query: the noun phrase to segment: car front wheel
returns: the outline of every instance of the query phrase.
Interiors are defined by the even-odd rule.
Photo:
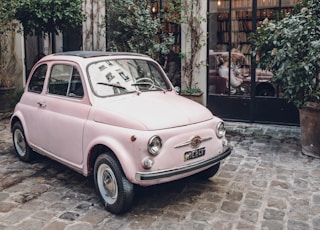
[[[14,147],[17,155],[20,160],[26,162],[30,162],[34,156],[34,152],[33,151],[28,144],[26,139],[25,136],[24,131],[20,122],[16,122],[13,126],[13,130],[12,134]]]
[[[134,188],[133,184],[128,181],[124,175],[122,169],[117,161],[111,156],[106,154],[102,154],[96,159],[94,167],[94,179],[95,187],[106,209],[112,213],[117,214],[122,213],[126,211],[131,207],[133,199],[134,193]]]

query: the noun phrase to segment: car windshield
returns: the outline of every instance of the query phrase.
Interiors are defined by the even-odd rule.
[[[103,97],[122,94],[134,92],[159,91],[165,91],[170,89],[170,86],[157,65],[150,61],[135,59],[116,59],[112,60],[107,60],[91,63],[88,67],[88,74],[90,83],[94,93],[98,96]]]

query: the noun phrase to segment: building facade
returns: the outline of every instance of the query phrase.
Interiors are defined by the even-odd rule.
[[[253,122],[257,122],[295,124],[299,124],[299,113],[295,106],[289,104],[282,98],[281,87],[271,82],[272,74],[271,72],[259,68],[259,55],[253,56],[250,40],[251,35],[262,23],[266,23],[271,20],[279,19],[284,14],[291,13],[298,0],[234,0],[230,1],[224,0],[210,0],[208,8],[208,77],[207,106],[218,115],[226,119]],[[230,75],[225,78],[221,78],[221,74],[219,74],[220,66],[225,58],[229,57],[229,69],[236,69],[234,76]],[[240,81],[242,83],[238,86],[239,81],[235,81],[237,73],[241,77]]]
[[[277,19],[281,14],[290,13],[299,0],[216,0],[200,1],[183,0],[192,5],[196,2],[201,2],[201,7],[193,12],[199,18],[203,19],[199,25],[200,29],[204,32],[201,36],[201,48],[196,56],[198,65],[197,69],[193,74],[195,85],[203,91],[202,103],[208,107],[213,113],[225,119],[252,122],[288,124],[299,124],[298,110],[292,105],[287,103],[282,97],[281,88],[271,82],[272,73],[261,69],[255,62],[260,57],[251,55],[252,47],[250,43],[250,37],[263,21]],[[82,27],[77,30],[71,30],[66,33],[55,38],[55,52],[74,50],[106,50],[107,43],[106,12],[108,1],[94,0],[84,0],[83,7],[87,17]],[[175,37],[175,43],[171,48],[177,53],[182,53],[186,55],[193,52],[191,44],[193,40],[188,23],[184,22],[180,24],[163,20],[161,33],[172,33]],[[29,38],[25,39],[26,73],[31,69],[37,54],[42,53],[46,54],[46,42],[38,38]],[[158,0],[150,0],[151,12],[161,18],[163,13],[180,1]],[[229,63],[224,70],[224,77],[221,68],[224,59]],[[238,75],[241,84],[234,84],[233,75]],[[182,88],[185,80],[182,72]]]

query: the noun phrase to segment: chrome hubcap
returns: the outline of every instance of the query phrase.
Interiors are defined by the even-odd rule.
[[[24,136],[21,130],[17,129],[16,131],[15,129],[14,138],[14,143],[17,151],[20,156],[24,156],[26,153],[26,144]]]
[[[112,170],[108,165],[104,164],[101,164],[99,168],[97,174],[97,179],[100,192],[103,198],[106,202],[106,203],[111,204],[115,203],[118,196],[118,188],[116,178]]]

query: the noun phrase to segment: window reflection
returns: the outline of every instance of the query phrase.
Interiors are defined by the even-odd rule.
[[[261,22],[266,18],[270,20],[274,19],[278,19],[281,14],[291,12],[298,0],[257,0],[257,10],[253,12],[252,7],[253,0],[234,0],[230,2],[229,0],[210,0],[209,29],[208,33],[209,39],[209,73],[208,84],[209,94],[230,95],[239,95],[246,97],[251,97],[251,90],[254,86],[255,96],[264,96],[273,97],[281,95],[278,91],[278,87],[271,83],[272,73],[258,67],[259,56],[255,57],[257,60],[257,65],[254,71],[252,71],[252,49],[250,41],[250,35]],[[251,85],[252,82],[256,82],[253,87]]]

